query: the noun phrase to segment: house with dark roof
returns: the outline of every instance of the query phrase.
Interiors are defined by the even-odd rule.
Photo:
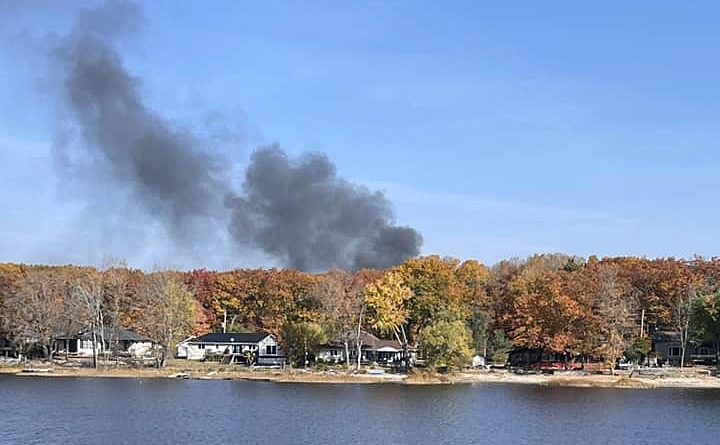
[[[155,343],[152,339],[138,334],[131,330],[123,329],[117,331],[107,328],[100,332],[96,333],[96,350],[99,354],[108,353],[115,353],[126,354],[135,357],[143,357],[150,351]],[[55,342],[55,349],[57,354],[66,355],[77,357],[93,357],[93,335],[91,330],[86,329],[79,332],[56,337]]]
[[[177,345],[176,357],[191,360],[204,360],[217,359],[225,363],[242,363],[250,365],[260,365],[267,366],[284,364],[285,358],[274,335],[264,332],[255,332],[253,333],[210,333],[197,337],[190,337]]]
[[[0,335],[0,357],[6,357],[4,358],[14,357],[18,356],[19,352],[15,344],[5,336]]]
[[[372,334],[364,331],[360,334],[362,344],[361,349],[361,362],[366,363],[375,363],[387,365],[402,364],[404,357],[404,353],[402,345],[399,341],[380,339]],[[320,361],[332,363],[341,363],[346,361],[345,357],[346,353],[344,343],[337,341],[331,341],[326,344],[321,346],[316,358]],[[414,363],[417,355],[417,348],[411,344],[408,348],[408,352],[410,359],[410,363]],[[353,340],[350,345],[350,355],[351,361],[357,360],[357,351]]]
[[[682,344],[678,333],[670,330],[657,330],[652,337],[652,350],[661,362],[670,364],[674,366],[679,366],[682,354]],[[686,343],[685,360],[686,364],[692,363],[699,364],[717,364],[717,351],[718,345],[714,342],[706,342],[690,341]]]

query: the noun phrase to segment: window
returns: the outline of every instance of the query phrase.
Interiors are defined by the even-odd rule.
[[[701,347],[700,349],[699,347],[698,354],[701,355],[712,355],[712,352],[710,348],[706,347]]]
[[[669,356],[674,357],[679,357],[681,354],[681,348],[679,347],[670,347],[669,350]]]
[[[337,356],[338,354],[338,350],[334,349],[331,350],[331,355],[333,356]]]
[[[266,345],[266,355],[276,355],[277,351],[277,346],[275,345]]]
[[[199,344],[198,347],[198,349],[204,350],[205,348],[205,344]]]

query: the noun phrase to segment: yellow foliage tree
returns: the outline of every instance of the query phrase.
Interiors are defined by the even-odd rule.
[[[396,272],[390,272],[381,279],[368,285],[365,290],[365,299],[370,315],[370,323],[373,328],[381,332],[393,334],[403,347],[405,367],[408,368],[408,342],[407,327],[409,312],[407,304],[413,295],[411,290],[406,285],[400,273]]]

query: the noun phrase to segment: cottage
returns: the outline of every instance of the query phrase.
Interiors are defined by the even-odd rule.
[[[676,366],[680,364],[682,353],[682,346],[678,333],[671,331],[659,330],[654,333],[652,339],[652,349],[661,362],[670,364]],[[716,348],[716,344],[709,342],[689,342],[686,344],[685,359],[685,363],[706,364],[715,364],[717,361]]]
[[[375,336],[366,332],[361,332],[361,362],[366,363],[377,363],[386,365],[401,364],[405,355],[401,343],[396,340],[387,340],[379,339]],[[321,346],[316,358],[320,361],[335,363],[341,363],[346,361],[345,354],[346,356],[345,346],[342,342],[334,341]],[[411,364],[415,362],[417,354],[417,348],[411,345],[408,349]],[[351,361],[357,360],[357,352],[353,340],[350,345],[350,355]]]
[[[263,365],[282,365],[285,359],[274,335],[264,332],[254,333],[210,333],[197,337],[191,337],[178,344],[176,357],[191,360],[204,360],[216,357],[226,363],[241,363]]]
[[[133,357],[142,357],[148,354],[155,343],[149,338],[138,334],[130,330],[123,329],[116,332],[110,328],[96,334],[96,350],[98,354],[114,352],[121,354],[126,354]],[[93,343],[93,336],[91,330],[84,330],[75,334],[71,334],[58,337],[55,340],[57,354],[62,354],[77,357],[92,357],[94,352]]]
[[[6,357],[4,358],[14,357],[18,357],[18,351],[14,343],[4,336],[0,336],[0,357]]]
[[[512,368],[520,368],[538,370],[536,371],[550,372],[566,370],[578,370],[583,368],[583,363],[577,360],[580,358],[567,353],[554,353],[543,349],[518,347],[520,348],[513,348],[509,353],[507,364]]]

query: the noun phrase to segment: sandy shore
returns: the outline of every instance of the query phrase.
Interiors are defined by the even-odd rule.
[[[282,383],[345,384],[366,384],[389,383],[415,385],[458,384],[519,384],[558,387],[635,388],[697,388],[720,389],[720,378],[700,375],[694,372],[661,377],[639,377],[600,375],[567,374],[545,375],[525,375],[506,372],[463,372],[451,376],[419,374],[409,376],[393,374],[387,374],[380,376],[364,374],[348,374],[341,371],[306,372],[302,370],[258,370],[209,367],[183,367],[171,366],[163,370],[151,369],[109,369],[72,368],[39,365],[32,367],[34,372],[23,372],[26,367],[0,367],[0,374],[12,374],[30,377],[86,377],[109,378],[187,378],[203,380],[252,380]]]
[[[524,384],[558,387],[585,387],[608,388],[706,388],[720,389],[720,378],[708,376],[687,375],[668,377],[630,377],[626,375],[617,376],[605,375],[562,374],[558,375],[521,375],[510,373],[473,373],[471,374],[459,374],[456,378],[456,383],[501,383]]]
[[[77,377],[100,378],[140,378],[144,379],[159,378],[188,378],[198,380],[244,380],[267,381],[279,383],[315,383],[322,384],[357,383],[365,384],[378,383],[402,382],[407,376],[392,374],[386,374],[382,376],[376,376],[364,374],[347,374],[343,372],[307,372],[299,371],[222,369],[209,371],[169,367],[161,370],[155,369],[102,369],[53,367],[35,366],[31,368],[17,367],[0,367],[0,374],[9,374],[27,377]]]

